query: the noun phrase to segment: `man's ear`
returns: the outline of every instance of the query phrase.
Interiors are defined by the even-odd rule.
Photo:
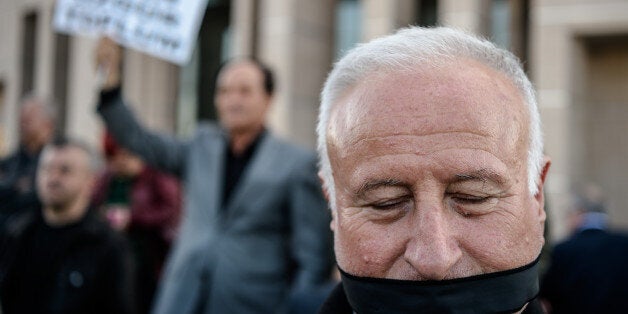
[[[551,165],[551,160],[548,156],[544,156],[542,168],[537,181],[537,192],[534,197],[538,205],[539,212],[537,213],[542,217],[541,221],[544,222],[546,217],[546,214],[544,210],[544,185],[549,169]]]
[[[329,205],[328,206],[331,212],[330,230],[335,231],[336,214],[335,210],[331,209],[332,207],[330,203],[329,193],[326,186],[324,178],[321,172],[319,170],[318,175],[322,188],[323,194]]]
[[[270,110],[271,107],[275,99],[275,94],[269,94],[271,95],[266,95],[265,106],[266,111]]]
[[[326,187],[325,181],[321,171],[317,172],[324,196],[328,203],[329,203],[329,195],[328,191]]]

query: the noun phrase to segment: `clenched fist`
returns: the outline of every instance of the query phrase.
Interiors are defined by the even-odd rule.
[[[96,51],[96,67],[99,72],[98,74],[103,76],[102,79],[100,88],[103,90],[108,90],[119,86],[121,82],[121,74],[122,48],[110,38],[104,37],[99,40]]]

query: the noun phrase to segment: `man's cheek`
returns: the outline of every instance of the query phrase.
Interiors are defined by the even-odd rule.
[[[467,243],[467,247],[471,256],[486,270],[499,271],[510,269],[514,266],[521,266],[530,262],[535,258],[538,253],[536,248],[540,248],[539,241],[539,237],[533,233],[539,229],[520,220],[515,225],[505,221],[495,221],[486,226],[495,226],[492,228],[484,228],[484,231],[474,230],[473,235],[467,238],[476,240]]]
[[[383,277],[388,269],[391,260],[394,260],[392,253],[396,244],[387,242],[384,235],[372,232],[366,232],[364,233],[354,233],[346,234],[346,238],[341,238],[341,244],[342,242],[344,265],[350,268],[345,270],[357,275],[373,277]]]

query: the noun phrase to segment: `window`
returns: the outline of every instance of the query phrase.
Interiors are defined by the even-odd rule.
[[[215,80],[215,74],[221,63],[228,59],[231,53],[231,34],[229,30],[229,24],[230,8],[229,1],[212,0],[209,3],[200,27],[197,44],[190,62],[181,68],[179,80],[179,87],[177,113],[177,130],[180,135],[187,135],[194,129],[197,120],[216,120],[216,114],[213,99]]]
[[[55,47],[53,81],[53,94],[58,108],[55,108],[57,115],[57,132],[63,134],[65,130],[67,122],[66,118],[67,114],[68,90],[68,77],[70,36],[63,34],[55,34]]]
[[[350,49],[361,40],[361,27],[362,9],[359,0],[338,0],[336,9],[335,34],[335,59],[339,59]]]
[[[423,26],[436,26],[438,22],[438,0],[420,0],[415,8],[417,9],[416,16],[416,25]]]
[[[25,15],[23,19],[22,55],[21,65],[22,69],[21,95],[28,93],[34,89],[34,81],[36,61],[37,31],[38,17],[36,12],[30,12]]]
[[[492,0],[490,18],[491,18],[490,29],[491,40],[501,47],[511,51],[523,61],[527,60],[528,36],[529,14],[529,0]],[[527,64],[524,61],[524,66]]]

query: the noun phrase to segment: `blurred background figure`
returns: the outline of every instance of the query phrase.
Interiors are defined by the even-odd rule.
[[[19,145],[18,149],[0,162],[0,228],[4,225],[4,221],[13,213],[19,209],[32,207],[38,204],[38,200],[35,187],[35,179],[38,160],[42,149],[54,136],[55,126],[55,119],[54,108],[50,101],[30,93],[21,101],[19,121]]]
[[[127,238],[131,247],[135,268],[135,302],[139,313],[149,313],[156,287],[179,220],[181,205],[181,194],[179,182],[176,178],[147,166],[138,156],[119,146],[107,132],[103,141],[103,149],[107,164],[107,168],[101,175],[96,185],[93,198],[94,204],[112,228],[124,234]]]
[[[59,140],[45,147],[38,166],[37,185],[42,205],[36,206],[35,210],[24,210],[10,217],[0,240],[0,297],[3,314],[20,313],[131,313],[131,291],[130,262],[124,241],[101,221],[89,205],[98,167],[97,159],[86,146],[78,142]]]
[[[317,295],[316,290],[328,280],[332,264],[330,216],[318,179],[314,152],[282,140],[266,128],[266,118],[274,96],[274,81],[272,72],[261,63],[252,59],[239,59],[228,62],[219,70],[214,95],[220,124],[202,123],[191,140],[183,140],[147,129],[140,123],[127,105],[122,92],[122,51],[118,45],[107,39],[101,39],[96,52],[97,65],[107,73],[101,90],[98,112],[117,143],[142,157],[147,164],[176,175],[185,181],[185,207],[180,234],[170,255],[153,307],[154,313],[216,313],[228,314],[285,313],[289,310],[291,298],[298,294]]]
[[[568,216],[568,223],[573,234],[567,240],[556,245],[552,252],[551,263],[541,283],[541,290],[540,294],[549,313],[628,313],[628,235],[614,232],[608,230],[608,217],[602,192],[598,186],[588,185],[575,195],[572,209]]]

